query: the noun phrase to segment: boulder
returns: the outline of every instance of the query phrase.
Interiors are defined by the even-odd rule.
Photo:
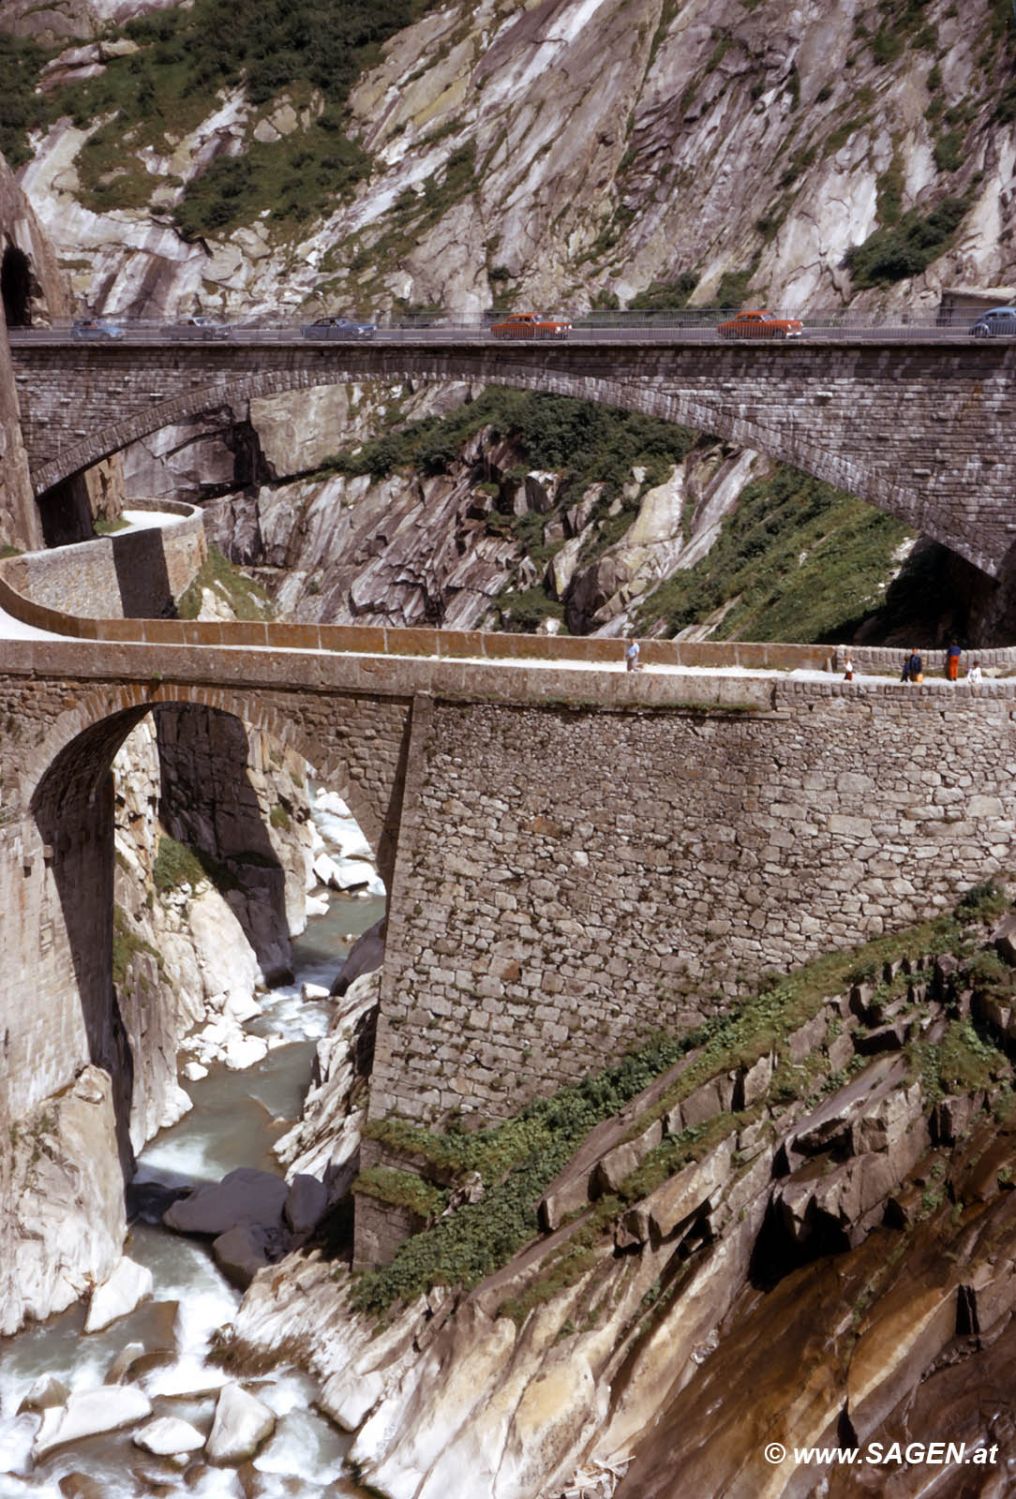
[[[63,1499],[106,1499],[107,1492],[101,1481],[83,1472],[73,1470],[59,1479],[58,1490]]]
[[[231,1283],[243,1291],[248,1287],[257,1272],[276,1258],[270,1251],[270,1236],[261,1226],[250,1224],[238,1224],[212,1241],[212,1253],[221,1271]]]
[[[238,1464],[254,1456],[261,1445],[273,1433],[276,1417],[269,1407],[236,1384],[227,1384],[220,1392],[211,1431],[207,1441],[207,1454],[211,1461],[220,1464]]]
[[[218,1183],[199,1187],[172,1205],[163,1216],[163,1223],[176,1231],[217,1237],[238,1224],[255,1224],[267,1227],[280,1227],[289,1188],[284,1179],[271,1173],[251,1168],[239,1168],[231,1172]]]
[[[46,1409],[33,1446],[33,1457],[37,1460],[57,1448],[96,1434],[121,1429],[147,1417],[151,1412],[151,1403],[144,1393],[134,1385],[107,1386],[95,1390],[71,1394],[65,1406]]]
[[[70,1393],[66,1384],[51,1374],[45,1374],[38,1377],[33,1383],[19,1405],[17,1414],[28,1412],[41,1412],[51,1408],[65,1405]]]
[[[153,1276],[151,1270],[123,1255],[106,1281],[92,1293],[84,1329],[86,1333],[98,1332],[134,1310],[141,1301],[153,1293]]]
[[[134,1445],[154,1455],[163,1456],[174,1456],[195,1451],[204,1446],[205,1438],[190,1422],[174,1417],[162,1417],[151,1422],[133,1435],[132,1440]]]
[[[314,1229],[326,1211],[328,1204],[328,1193],[322,1182],[310,1174],[300,1173],[293,1178],[284,1208],[284,1216],[293,1232],[299,1234],[308,1233]]]
[[[356,979],[381,967],[384,957],[385,919],[382,918],[358,937],[348,954],[331,987],[331,995],[342,997]]]
[[[131,1378],[133,1366],[146,1352],[143,1342],[134,1341],[125,1345],[116,1356],[108,1368],[104,1381],[108,1385],[115,1385],[123,1383]]]

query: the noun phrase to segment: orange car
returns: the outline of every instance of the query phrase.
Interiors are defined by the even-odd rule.
[[[716,326],[719,336],[723,338],[753,339],[758,338],[783,339],[803,336],[803,325],[800,320],[789,318],[779,318],[765,310],[741,311],[733,318]]]
[[[570,322],[546,318],[535,312],[528,312],[509,315],[505,320],[491,325],[490,332],[496,338],[530,339],[535,338],[559,338],[566,337],[573,327]]]

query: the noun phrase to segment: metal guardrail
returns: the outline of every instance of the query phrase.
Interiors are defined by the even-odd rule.
[[[313,330],[311,321],[278,317],[200,328],[163,319],[122,317],[109,312],[101,319],[118,330],[111,336],[81,333],[72,319],[57,319],[45,327],[7,329],[13,344],[49,342],[110,345],[123,342],[174,343],[212,347],[225,343],[265,344],[298,342],[350,346],[380,342],[530,342],[533,335],[495,336],[490,325],[506,316],[500,313],[469,321],[442,314],[397,317],[383,316],[374,321],[374,332],[367,336],[344,334],[321,335]],[[737,309],[701,309],[547,314],[547,319],[572,323],[564,335],[536,335],[538,341],[552,345],[561,342],[691,342],[717,339],[717,325],[735,316]],[[917,341],[966,340],[979,314],[972,310],[902,312],[891,314],[845,309],[819,310],[806,314],[770,309],[774,317],[801,319],[804,339]],[[774,342],[773,336],[738,337],[737,342]]]

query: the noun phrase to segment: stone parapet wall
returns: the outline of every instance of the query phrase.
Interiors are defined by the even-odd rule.
[[[23,602],[12,601],[11,612],[33,624],[44,620],[43,628],[69,617],[118,620],[150,611],[157,615],[171,609],[196,577],[207,554],[203,516],[198,508],[169,501],[150,506],[135,501],[132,509],[154,509],[180,515],[180,519],[164,526],[125,531],[66,546],[24,554],[5,563],[4,579]]]

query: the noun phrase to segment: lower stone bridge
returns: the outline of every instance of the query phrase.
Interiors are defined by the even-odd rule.
[[[284,339],[186,344],[140,339],[84,346],[34,334],[21,336],[12,347],[23,431],[37,495],[152,432],[218,405],[300,388],[360,381],[431,381],[500,384],[579,397],[660,417],[772,455],[893,513],[915,531],[939,541],[994,577],[1001,574],[1016,535],[1008,446],[1016,420],[1016,348],[1006,343],[924,339],[807,340],[765,345],[711,343],[695,340],[643,345],[605,340],[555,344],[451,343],[406,339],[331,345]]]
[[[70,1080],[87,1059],[116,1070],[111,1004],[113,828],[110,764],[121,741],[146,714],[195,707],[230,715],[300,752],[348,801],[377,853],[389,892],[388,937],[370,1112],[434,1121],[454,1110],[494,1119],[598,1066],[650,1031],[689,1024],[767,967],[786,967],[948,907],[968,886],[1012,867],[1016,832],[1016,686],[998,682],[977,690],[794,679],[778,671],[752,677],[692,675],[665,669],[626,675],[594,654],[619,644],[595,641],[589,659],[560,664],[416,655],[408,642],[366,652],[356,633],[332,628],[327,649],[299,649],[278,627],[115,621],[121,640],[6,640],[0,680],[0,922],[6,970],[0,1005],[6,1091],[1,1112],[14,1121]],[[161,630],[182,632],[177,645],[144,640]],[[251,630],[266,632],[270,645],[252,644]]]

